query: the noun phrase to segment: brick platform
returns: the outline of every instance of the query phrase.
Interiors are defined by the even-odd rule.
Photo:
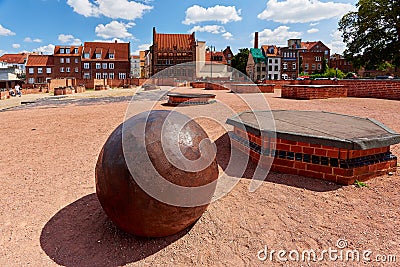
[[[298,175],[326,180],[345,185],[353,184],[356,180],[364,181],[396,169],[397,159],[390,151],[390,144],[400,143],[400,135],[393,132],[377,122],[371,121],[359,121],[363,118],[343,116],[345,123],[354,118],[354,124],[347,127],[356,129],[356,133],[351,139],[345,140],[328,135],[320,134],[316,135],[312,132],[307,136],[299,127],[299,132],[289,131],[292,126],[281,126],[292,121],[295,114],[292,110],[288,116],[284,116],[286,111],[276,111],[271,114],[278,114],[278,118],[275,132],[261,130],[255,127],[254,121],[249,120],[241,113],[235,118],[228,119],[227,123],[234,126],[234,130],[230,135],[233,147],[249,155],[251,160],[266,168],[273,157],[271,171]],[[335,119],[343,115],[329,113],[313,112],[307,112],[306,116],[315,115],[317,123],[327,123],[327,119]],[[365,129],[370,124],[366,136],[370,134],[370,130],[377,133],[376,137],[368,136],[369,140],[364,140],[360,135],[360,129]],[[376,132],[378,128],[382,128],[380,132]],[[242,117],[240,122],[237,117]],[[346,128],[342,127],[339,132]],[[283,120],[283,124],[278,120]],[[329,132],[329,127],[325,130]],[[301,112],[297,112],[301,116]]]
[[[187,94],[171,93],[167,95],[169,97],[168,102],[169,105],[200,105],[209,104],[215,102],[215,95],[213,94]]]
[[[311,99],[321,99],[332,98],[347,97],[347,87],[342,85],[283,85],[282,88],[281,97],[285,98],[310,100]]]
[[[275,84],[232,84],[230,87],[232,92],[239,93],[274,93],[274,88]]]
[[[9,91],[8,90],[6,91],[1,91],[0,94],[0,100],[9,99],[10,97]]]

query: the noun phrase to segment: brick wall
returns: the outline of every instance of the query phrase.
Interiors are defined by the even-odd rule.
[[[296,99],[319,99],[332,98],[347,97],[347,87],[343,85],[314,85],[316,86],[310,85],[282,85],[281,97],[285,98]]]
[[[274,93],[274,84],[232,84],[230,87],[233,92],[238,93]]]
[[[348,97],[378,98],[383,99],[400,100],[400,80],[373,80],[355,79],[353,80],[339,80],[337,84],[346,85],[348,88]]]
[[[249,133],[244,130],[234,127],[234,132],[231,136],[232,143],[234,147],[249,155],[252,161],[258,163],[261,167],[268,168],[273,157],[273,162],[271,167],[271,171],[299,175],[314,178],[326,180],[346,185],[353,184],[355,180],[364,181],[385,173],[390,170],[394,171],[397,165],[397,158],[391,154],[389,146],[364,150],[351,150],[334,147],[287,140],[276,138],[262,137]]]

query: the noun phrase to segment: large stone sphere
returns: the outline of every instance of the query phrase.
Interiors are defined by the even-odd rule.
[[[106,214],[122,230],[138,236],[157,237],[172,235],[193,224],[205,211],[214,193],[218,176],[218,169],[215,156],[215,145],[210,142],[206,133],[200,125],[183,114],[173,111],[164,111],[160,110],[141,113],[132,117],[117,127],[107,140],[100,153],[96,167],[96,192],[99,200]]]

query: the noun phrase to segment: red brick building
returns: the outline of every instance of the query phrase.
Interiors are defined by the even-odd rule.
[[[233,57],[233,54],[230,48],[230,46],[228,46],[222,51],[212,51],[209,49],[205,51],[205,61],[207,62],[212,61],[217,63],[226,65],[231,66],[231,61]]]
[[[196,46],[195,33],[189,34],[165,34],[156,32],[155,28],[153,28],[153,43],[150,48],[151,56],[151,71],[150,75],[153,75],[165,69],[178,64],[196,61]],[[176,73],[163,73],[164,77],[170,75],[174,77],[190,77],[195,75],[195,70],[189,69],[186,67],[181,69],[176,67],[173,71]]]
[[[114,43],[100,42],[85,42],[82,54],[82,79],[113,79],[124,80],[130,78],[130,43],[118,43],[116,40]]]
[[[54,67],[53,78],[72,78],[81,79],[82,75],[82,66],[81,62],[83,46],[56,46],[54,50]]]
[[[356,71],[352,65],[352,63],[346,60],[342,55],[338,54],[334,54],[330,57],[329,66],[331,68],[340,70],[345,73],[352,72],[356,72]]]
[[[53,55],[29,55],[27,60],[26,67],[26,80],[28,84],[38,84],[47,83],[48,80],[54,77],[53,73],[54,71],[54,59]]]
[[[330,49],[320,41],[310,42],[306,42],[301,42],[301,48],[299,51],[300,61],[301,67],[300,71],[305,73],[310,74],[318,73],[322,71],[324,67],[322,66],[328,62],[330,57]]]

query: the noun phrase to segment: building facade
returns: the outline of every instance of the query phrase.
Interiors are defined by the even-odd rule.
[[[151,58],[151,76],[172,66],[184,63],[196,61],[196,46],[195,33],[189,34],[171,34],[157,33],[155,28],[153,28],[153,42],[150,48]],[[163,73],[163,76],[180,77],[195,77],[195,69],[188,68],[186,65],[181,68],[177,67],[167,71],[167,73]],[[169,73],[168,71],[171,71],[175,73]]]
[[[266,79],[267,73],[267,59],[260,48],[251,48],[250,51],[246,67],[246,71],[248,76],[251,80],[255,82],[261,80]]]
[[[330,56],[329,64],[329,67],[335,69],[339,70],[345,73],[352,72],[356,72],[356,71],[351,62],[347,61],[342,55],[336,53]]]
[[[114,79],[123,80],[129,78],[131,69],[130,62],[130,43],[119,43],[116,41],[112,43],[102,42],[85,42],[84,45],[82,55],[82,79]]]
[[[26,80],[28,84],[43,84],[48,82],[48,80],[54,77],[53,71],[54,72],[54,55],[29,55],[27,60],[26,67]]]
[[[276,45],[263,45],[262,47],[262,51],[268,61],[266,79],[271,80],[280,80],[281,78],[281,58],[280,54],[279,49]]]
[[[16,73],[17,77],[22,77],[26,72],[25,66],[27,61],[28,53],[20,53],[18,54],[5,54],[0,57],[0,68],[7,68],[14,69],[14,73],[15,75]]]
[[[82,75],[82,64],[81,60],[83,47],[81,46],[55,46],[54,53],[53,52],[54,60],[54,67],[53,78],[73,78],[80,79]]]
[[[313,42],[301,42],[301,49],[299,49],[300,63],[300,67],[299,72],[303,72],[306,74],[310,74],[321,73],[324,69],[324,65],[327,65],[330,57],[330,49],[320,41]]]
[[[141,69],[140,64],[141,64],[140,60],[140,56],[138,55],[132,55],[131,58],[131,77],[134,78],[139,78],[141,75]]]

